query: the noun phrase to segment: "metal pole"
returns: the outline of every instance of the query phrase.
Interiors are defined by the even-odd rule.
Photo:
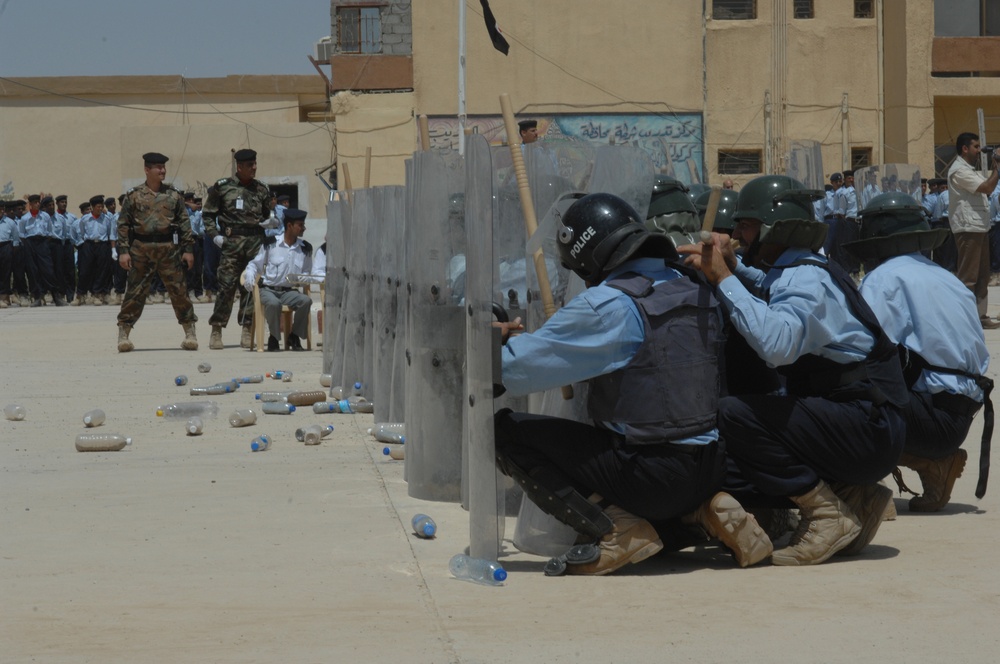
[[[458,117],[459,121],[458,144],[459,155],[465,155],[466,102],[466,13],[465,0],[458,0],[458,21],[459,25],[458,34]]]

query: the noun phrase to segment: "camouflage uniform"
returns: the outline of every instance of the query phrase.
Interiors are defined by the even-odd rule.
[[[130,254],[132,265],[127,277],[127,287],[118,318],[119,325],[134,326],[141,316],[154,275],[158,273],[166,286],[178,321],[182,325],[198,321],[187,293],[182,253],[193,253],[193,237],[182,194],[165,183],[161,185],[160,192],[154,192],[144,183],[132,189],[125,195],[117,226],[117,248],[119,255]]]
[[[236,176],[220,180],[210,188],[203,210],[203,218],[206,236],[213,239],[221,233],[226,238],[222,247],[217,274],[217,293],[213,313],[209,321],[212,326],[226,327],[232,312],[234,296],[239,285],[239,279],[246,266],[257,254],[264,238],[264,231],[260,226],[261,221],[269,217],[270,192],[267,186],[258,180],[251,180],[245,187]],[[252,322],[252,303],[249,298],[244,298],[240,306],[239,319],[244,326]]]

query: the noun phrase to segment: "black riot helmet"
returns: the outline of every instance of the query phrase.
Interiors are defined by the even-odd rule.
[[[894,256],[933,250],[942,245],[951,233],[947,228],[931,229],[926,211],[912,196],[899,192],[890,192],[875,196],[861,212],[860,240],[844,243],[843,247],[861,260],[881,262]]]
[[[676,178],[658,173],[655,177],[649,207],[647,213],[647,218],[679,212],[687,212],[696,213],[697,211],[689,195],[689,187]]]
[[[717,232],[722,231],[729,233],[735,228],[735,222],[732,216],[736,208],[738,193],[732,190],[722,189],[720,193],[719,203],[713,226],[713,230]],[[711,188],[698,196],[695,202],[702,220],[704,220],[711,195]]]
[[[562,265],[573,271],[587,282],[598,283],[611,271],[629,259],[641,255],[677,259],[677,254],[672,243],[666,236],[649,232],[640,220],[636,211],[623,199],[608,193],[597,193],[584,196],[572,204],[562,216],[563,227],[557,231],[557,243]]]

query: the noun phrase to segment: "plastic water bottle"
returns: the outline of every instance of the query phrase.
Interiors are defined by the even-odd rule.
[[[358,396],[362,395],[362,390],[363,386],[361,382],[355,382],[352,388],[351,395]]]
[[[295,412],[296,408],[294,405],[282,402],[268,402],[263,404],[262,409],[265,414],[290,414]]]
[[[186,385],[188,381],[187,375],[180,375],[174,378],[175,385],[180,386]]]
[[[319,381],[321,386],[329,388],[332,384],[332,377],[330,373],[320,374]]]
[[[285,371],[281,370],[277,370],[272,372],[269,372],[265,375],[269,378],[277,380],[282,380],[285,374],[290,374],[290,372]]]
[[[312,426],[305,428],[302,435],[302,442],[306,445],[319,445],[323,436],[323,429],[318,425],[312,425]]]
[[[507,579],[507,572],[496,562],[482,559],[472,558],[464,554],[456,554],[449,562],[450,572],[458,579],[471,581],[478,584],[499,586]]]
[[[156,413],[158,417],[171,418],[188,418],[194,416],[198,416],[204,418],[214,418],[218,416],[219,408],[218,404],[213,401],[208,401],[204,402],[183,402],[161,406],[157,409]]]
[[[189,436],[197,436],[202,434],[203,430],[203,420],[199,417],[195,416],[190,418],[185,425],[185,430]]]
[[[231,379],[241,384],[256,383],[262,383],[264,379],[264,376],[260,374],[248,376],[235,378]]]
[[[380,433],[393,432],[403,434],[405,425],[401,422],[383,422],[368,428],[367,431],[373,438],[377,438]]]
[[[207,373],[211,371],[211,364],[207,362],[203,362],[198,365],[197,369],[201,373]]]
[[[422,513],[418,513],[412,517],[411,524],[415,534],[419,537],[425,539],[434,538],[436,533],[436,524],[432,518]]]
[[[205,387],[191,387],[189,392],[191,396],[202,395],[214,395],[227,394],[233,391],[230,385],[226,384],[217,384]]]
[[[331,413],[353,414],[354,411],[347,399],[333,402],[323,402],[313,404],[313,412],[318,414]]]
[[[286,371],[281,373],[281,377],[280,377],[282,382],[291,382],[293,377],[293,376],[292,372],[288,371]]]
[[[295,433],[296,440],[300,442],[305,442],[308,444],[318,444],[320,439],[325,438],[331,434],[334,430],[333,425],[311,425],[307,427],[302,427],[296,430]],[[316,442],[311,443],[307,442],[307,432],[312,430],[316,430],[317,438]]]
[[[229,386],[231,392],[234,392],[238,390],[241,384],[236,378],[232,378],[227,381],[223,381],[217,384],[220,385]]]
[[[256,413],[251,409],[237,409],[230,414],[228,419],[231,426],[235,428],[253,425],[257,420]]]
[[[108,433],[82,433],[77,436],[75,444],[76,450],[81,452],[100,451],[118,451],[131,444],[133,440],[120,434]]]
[[[383,455],[388,456],[392,459],[397,460],[401,460],[405,459],[405,449],[401,446],[387,446],[383,448]]]
[[[316,391],[296,391],[287,394],[286,401],[296,406],[309,406],[318,402],[322,402],[326,400],[326,393],[321,390]]]
[[[335,399],[340,400],[353,396],[361,396],[362,392],[362,383],[356,382],[348,390],[341,386],[332,387],[330,395]]]
[[[20,421],[25,419],[26,413],[26,409],[22,406],[14,404],[9,404],[4,409],[4,414],[7,420],[14,421]]]
[[[255,395],[256,400],[263,402],[286,402],[288,395],[292,392],[266,391]]]
[[[351,395],[347,400],[350,405],[353,412],[360,413],[374,413],[374,404],[363,397],[356,395]]]
[[[250,446],[252,452],[265,451],[270,448],[272,440],[267,434],[261,434],[252,440]]]
[[[86,413],[83,417],[83,422],[86,427],[90,428],[99,426],[105,422],[105,414],[103,410],[99,409],[95,409]]]

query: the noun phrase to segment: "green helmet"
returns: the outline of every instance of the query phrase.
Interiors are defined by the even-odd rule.
[[[697,201],[702,194],[711,190],[711,186],[703,183],[693,183],[688,186],[688,195],[697,208]]]
[[[647,219],[657,216],[680,212],[698,212],[688,195],[689,189],[684,183],[670,176],[659,174],[655,176],[648,210]]]
[[[735,223],[744,219],[762,221],[759,242],[806,248],[816,252],[823,246],[828,228],[826,224],[816,220],[812,202],[824,198],[824,191],[806,189],[801,182],[785,175],[766,175],[751,180],[739,192],[735,212],[731,215]]]
[[[738,196],[737,192],[731,190],[723,189],[720,196],[718,209],[713,225],[713,229],[725,231],[732,231],[735,226],[735,222],[732,216],[736,207]],[[702,220],[704,220],[711,194],[711,188],[699,195],[695,202]]]
[[[947,239],[949,232],[948,228],[931,229],[925,209],[910,195],[898,192],[891,192],[875,196],[861,212],[860,240],[844,243],[843,247],[863,261],[883,261],[894,256],[932,250],[942,245]]]

